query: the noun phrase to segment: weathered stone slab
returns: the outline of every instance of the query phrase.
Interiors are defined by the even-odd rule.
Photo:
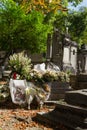
[[[65,100],[67,103],[81,106],[87,107],[87,89],[81,89],[83,90],[79,90],[66,92],[65,99]]]
[[[69,87],[69,83],[65,82],[58,81],[54,81],[53,83],[52,81],[52,86],[53,88],[57,88],[57,87],[61,89],[64,88],[64,89],[68,89]]]
[[[79,74],[78,76],[77,74],[78,81],[83,82],[87,82],[87,74]]]
[[[56,100],[56,101],[60,99],[64,99],[65,97],[65,92],[68,91],[73,90],[69,87],[69,83],[65,82],[54,81],[53,83],[52,81],[51,90],[51,94],[49,100]]]
[[[87,89],[87,74],[80,74],[78,75],[71,75],[70,78],[70,83],[72,88],[76,90],[81,89]]]
[[[56,100],[64,99],[65,97],[65,93],[60,94],[62,93],[51,93],[51,95],[49,99],[49,100],[53,101],[54,100],[58,101]]]
[[[50,124],[57,125],[58,123],[63,124],[63,125],[68,127],[69,129],[78,130],[87,130],[87,109],[81,107],[77,107],[72,105],[69,105],[65,103],[59,104],[61,103],[57,103],[55,109],[47,113],[39,113],[37,114],[37,118],[38,120],[43,122],[44,124],[44,122]]]
[[[87,82],[78,82],[78,89],[87,89]]]

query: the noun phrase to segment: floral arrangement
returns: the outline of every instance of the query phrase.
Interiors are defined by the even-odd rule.
[[[24,52],[20,52],[22,53],[16,53],[18,54],[14,53],[13,55],[10,55],[9,60],[9,65],[12,71],[13,77],[15,78],[19,77],[20,79],[29,77],[30,76],[29,73],[31,70],[31,65],[32,67],[31,60],[31,59],[26,56],[28,55],[24,55]]]
[[[19,53],[15,54],[15,53],[9,57],[9,65],[12,70],[12,78],[15,79],[25,79],[29,81],[33,82],[37,84],[42,84],[48,82],[58,81],[65,82],[69,82],[69,74],[66,73],[61,71],[47,70],[43,72],[35,70],[36,69],[31,69],[32,65],[31,63],[31,59],[29,58],[25,55],[24,56],[24,52]]]
[[[59,71],[59,72],[54,71],[50,70],[46,70],[44,73],[40,73],[42,72],[36,70],[32,70],[30,73],[30,77],[32,78],[28,79],[37,84],[42,84],[48,82],[58,81],[65,82],[69,82],[69,75],[67,73]]]
[[[43,75],[43,80],[46,82],[48,82],[52,81],[50,82],[55,81],[68,82],[69,82],[69,75],[66,73],[61,71],[55,72],[57,71],[47,70]]]
[[[43,75],[42,77],[44,81],[45,82],[49,82],[56,81],[58,79],[57,74],[56,72],[51,70],[47,70]]]
[[[30,81],[37,84],[42,84],[43,82],[43,73],[42,73],[39,71],[32,69],[30,73],[30,77],[32,78],[29,78],[29,82]]]

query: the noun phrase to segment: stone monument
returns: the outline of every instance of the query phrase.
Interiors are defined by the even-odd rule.
[[[54,29],[54,32],[52,38],[52,56],[51,61],[55,64],[59,66],[60,70],[62,70],[62,66],[63,52],[62,45],[60,32],[59,31],[58,29]]]

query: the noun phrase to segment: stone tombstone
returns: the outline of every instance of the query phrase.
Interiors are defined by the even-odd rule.
[[[51,38],[51,34],[49,32],[47,40],[47,48],[46,59],[49,60],[51,59],[52,55],[52,51]]]
[[[84,53],[85,60],[85,62],[84,69],[85,73],[87,73],[87,45],[85,45],[85,49],[84,51],[85,55]]]
[[[87,57],[86,55],[86,60],[85,67],[85,71],[87,74]]]
[[[51,83],[51,94],[49,100],[54,101],[54,100],[57,101],[61,99],[64,99],[65,97],[65,93],[66,91],[70,91],[72,89],[68,86],[70,86],[68,82],[54,81]]]
[[[68,47],[64,47],[63,59],[63,63],[66,64],[70,64],[69,56],[69,52],[70,48]]]
[[[63,45],[64,43],[63,51],[63,70],[66,71],[71,71],[72,73],[76,73],[77,71],[77,43],[73,41],[71,41],[69,36],[65,36],[64,41]]]
[[[52,62],[57,65],[58,65],[61,70],[62,68],[62,46],[61,37],[60,33],[58,29],[54,29],[54,31],[52,39]]]
[[[81,49],[78,50],[78,72],[81,73],[87,73],[87,45],[83,44],[82,43]]]
[[[71,59],[71,64],[75,71],[77,68],[77,46],[75,42],[74,41],[71,47],[71,57],[70,61]]]

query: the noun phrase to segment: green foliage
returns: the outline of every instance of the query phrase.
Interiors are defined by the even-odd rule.
[[[78,42],[79,44],[86,43],[87,43],[87,39],[86,41],[87,35],[87,8],[82,8],[78,11],[74,11],[69,14],[69,22],[71,23],[69,27],[70,33],[73,39],[74,40]]]
[[[66,30],[66,28],[67,24],[66,26],[67,22],[66,24],[68,13],[66,12],[62,13],[64,12],[59,12],[56,16],[55,20],[56,19],[54,22],[54,26],[60,30],[61,32],[65,32]]]
[[[79,3],[83,1],[84,0],[68,0],[68,2],[72,3],[73,6],[77,6]]]
[[[20,44],[16,43],[17,41],[16,34],[17,36],[16,31],[17,29],[20,24],[21,20],[23,19],[23,15],[20,8],[11,0],[5,1],[6,0],[2,0],[0,3],[2,5],[4,5],[0,7],[0,30],[1,28],[0,33],[0,43],[1,49],[5,49],[10,50],[11,48],[11,50],[16,46],[14,45],[18,46]]]
[[[35,52],[40,52],[45,51],[46,47],[46,43],[47,33],[52,30],[51,26],[45,23],[43,23],[44,19],[44,15],[42,13],[35,11],[31,11],[31,13],[27,14],[22,10],[21,6],[17,4],[11,0],[1,0],[0,3],[1,7],[0,5],[0,45],[1,49],[7,50],[22,49],[27,49],[31,51],[32,53]]]
[[[65,31],[66,33],[66,27],[68,27],[69,33],[71,36],[72,40],[76,41],[79,45],[84,44],[82,43],[87,43],[87,39],[86,41],[87,37],[87,8],[85,7],[82,8],[78,11],[71,11],[63,13],[64,12],[59,12],[57,16],[56,14],[56,20],[54,22],[54,26],[60,30],[60,31],[64,33]]]
[[[52,10],[45,13],[47,14],[41,13],[44,12],[40,10],[38,11],[33,8],[34,9],[28,8],[32,10],[27,12],[24,9],[26,8],[26,4],[22,5],[20,3],[24,1],[22,0],[0,0],[0,49],[3,50],[12,51],[10,50],[22,49],[22,50],[26,49],[30,51],[32,52],[30,53],[39,52],[43,52],[46,50],[46,46],[47,34],[50,32],[52,32],[53,27],[52,25],[55,19],[55,15],[56,16],[53,12],[55,12]],[[64,32],[65,28],[65,27],[61,17],[60,18],[58,14],[58,25],[62,31],[62,28]],[[61,4],[64,6],[62,7],[67,7],[68,5],[68,0],[64,0],[66,1],[61,1]],[[77,4],[78,4],[77,0],[71,1],[73,0],[69,0],[69,2],[74,2]],[[54,4],[52,4],[52,8],[55,9],[56,5]],[[33,1],[26,1],[28,2],[32,4]],[[66,18],[66,16],[64,16],[64,22]],[[59,10],[61,10],[60,7]],[[22,7],[25,6],[24,8]],[[62,26],[61,24],[62,22]],[[42,9],[43,11],[43,8]],[[61,16],[61,13],[60,14]]]

